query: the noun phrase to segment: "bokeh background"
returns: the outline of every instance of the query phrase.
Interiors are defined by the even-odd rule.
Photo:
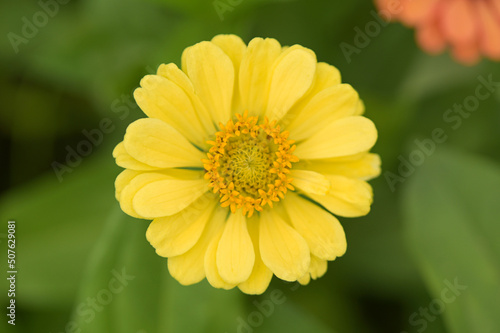
[[[500,82],[500,64],[485,60],[471,68],[456,63],[446,54],[434,57],[424,54],[415,44],[413,31],[395,22],[384,27],[377,19],[372,1],[286,0],[77,0],[53,2],[45,21],[42,6],[38,1],[18,0],[0,4],[2,38],[0,42],[0,91],[2,103],[0,114],[1,179],[0,222],[1,276],[7,275],[7,220],[17,220],[17,259],[16,326],[8,325],[5,314],[8,303],[6,278],[1,278],[1,332],[103,333],[206,332],[396,332],[461,332],[500,333],[500,86],[490,86],[490,95],[464,114],[448,112],[455,104],[472,103],[482,78]],[[212,289],[206,282],[183,288],[167,274],[166,259],[159,258],[144,237],[148,222],[125,217],[115,200],[113,182],[120,170],[111,157],[112,148],[122,139],[126,126],[143,115],[131,98],[142,76],[153,73],[160,63],[179,62],[182,50],[186,47],[220,33],[237,33],[247,42],[254,37],[275,37],[284,45],[300,44],[315,50],[319,60],[338,66],[345,82],[354,86],[365,102],[367,113],[379,129],[379,141],[373,150],[382,156],[383,174],[372,182],[376,196],[371,214],[359,219],[341,219],[348,239],[348,252],[330,264],[326,276],[303,288],[274,278],[266,294],[257,297],[244,295],[237,290],[227,291]],[[446,142],[430,141],[436,128],[445,132]],[[341,45],[355,47],[357,51],[346,57]],[[88,133],[94,133],[94,143],[84,148]],[[367,39],[360,36],[370,22],[372,29]],[[87,156],[69,156],[80,146]],[[99,129],[103,122],[108,124],[106,134]],[[25,27],[35,19],[39,26]]]

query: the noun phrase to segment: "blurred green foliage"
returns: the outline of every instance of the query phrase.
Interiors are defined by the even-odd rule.
[[[373,4],[369,1],[244,0],[196,1],[168,0],[75,0],[58,5],[57,12],[26,42],[13,47],[7,34],[12,33],[22,36],[23,17],[30,21],[41,10],[40,3],[26,0],[0,4],[0,26],[6,37],[0,43],[2,110],[0,114],[1,182],[0,231],[1,268],[6,268],[6,220],[16,219],[18,244],[17,321],[15,328],[0,320],[1,332],[102,332],[137,333],[170,332],[288,332],[499,332],[500,239],[500,88],[495,91],[455,128],[444,118],[446,111],[475,93],[479,76],[500,81],[500,65],[486,60],[471,68],[454,63],[447,54],[431,58],[416,48],[412,31],[398,24],[389,24],[348,60],[340,48],[341,42],[355,45],[356,27],[363,30],[368,22],[375,21]],[[233,291],[214,290],[206,282],[183,288],[168,275],[165,259],[159,258],[144,237],[147,222],[124,217],[113,196],[113,180],[119,171],[111,157],[111,149],[120,141],[127,125],[143,115],[130,99],[141,77],[154,71],[160,63],[179,62],[182,49],[201,40],[207,40],[219,33],[237,33],[247,42],[257,36],[277,38],[284,45],[299,43],[316,51],[318,59],[339,67],[344,81],[353,85],[365,101],[368,116],[377,124],[380,139],[373,150],[382,156],[384,174],[373,182],[375,201],[370,215],[353,221],[342,219],[348,241],[347,255],[330,264],[326,276],[302,288],[274,279],[266,294],[255,298]],[[114,125],[88,156],[75,160],[70,172],[63,172],[61,183],[50,165],[55,161],[67,166],[68,147],[73,150],[86,137],[82,131],[96,129],[105,117]],[[412,172],[392,184],[386,180],[387,172],[401,177],[401,163],[423,149],[415,143],[430,139],[436,127],[443,130],[448,140],[436,146]],[[468,288],[429,320],[420,312],[441,301],[443,292],[456,278]],[[122,291],[114,293],[110,283],[123,268],[132,279],[123,282]],[[261,306],[269,301],[273,292],[285,302],[273,305],[272,315],[267,316]],[[89,304],[97,295],[111,296],[109,305]],[[241,328],[260,317],[264,320],[258,327]],[[9,299],[3,291],[0,300],[4,307]]]
[[[498,221],[500,214],[500,170],[497,165],[460,153],[445,150],[439,152],[413,180],[404,198],[405,218],[408,224],[406,232],[423,276],[432,292],[445,302],[449,299],[444,316],[452,332],[500,332],[500,322],[497,315],[500,308],[500,290],[498,286],[500,279],[500,243],[498,239],[500,228]],[[456,294],[442,295],[443,284],[448,285],[446,281],[459,284]]]

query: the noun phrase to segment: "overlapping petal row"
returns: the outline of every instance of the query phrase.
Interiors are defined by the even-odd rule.
[[[301,46],[282,47],[275,39],[255,38],[247,45],[235,35],[218,35],[209,42],[202,42],[186,49],[182,56],[182,70],[174,64],[160,65],[156,75],[145,76],[135,94],[135,99],[148,118],[137,120],[128,127],[123,142],[117,145],[113,153],[117,164],[126,169],[116,178],[116,196],[123,211],[134,217],[152,220],[146,235],[159,256],[168,257],[168,268],[172,276],[185,285],[196,283],[206,278],[214,287],[228,289],[236,287],[249,294],[259,294],[265,291],[273,275],[287,281],[298,281],[304,284],[323,275],[327,268],[327,262],[343,255],[346,250],[346,240],[343,229],[335,216],[354,217],[368,214],[372,200],[372,189],[366,181],[380,174],[380,158],[369,152],[378,136],[373,122],[362,116],[364,107],[357,93],[350,85],[341,83],[339,71],[335,67],[317,61],[314,52]],[[260,122],[273,121],[288,132],[296,147],[293,154],[299,159],[289,171],[294,191],[289,190],[281,201],[258,212],[249,217],[221,206],[220,198],[209,185],[203,163],[216,135],[225,124],[243,114],[258,118]]]

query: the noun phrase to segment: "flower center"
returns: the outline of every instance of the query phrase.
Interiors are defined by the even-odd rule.
[[[229,207],[234,214],[238,208],[242,208],[244,214],[251,217],[255,210],[262,211],[265,205],[273,206],[273,202],[277,202],[284,197],[288,189],[293,190],[292,179],[288,177],[293,162],[297,162],[298,158],[292,154],[296,147],[291,145],[295,142],[288,139],[289,131],[280,132],[280,126],[274,121],[270,123],[266,117],[263,124],[257,124],[258,117],[249,117],[246,111],[243,116],[238,113],[236,123],[231,119],[226,125],[220,124],[221,131],[217,132],[214,141],[208,141],[212,146],[207,154],[208,158],[203,160],[206,171],[205,178],[210,180],[209,187],[213,188],[214,193],[220,193],[221,207]]]

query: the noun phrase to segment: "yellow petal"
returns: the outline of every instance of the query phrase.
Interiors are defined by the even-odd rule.
[[[306,274],[297,280],[300,284],[304,286],[309,284],[310,280],[311,280],[309,272],[306,273]]]
[[[330,183],[326,177],[319,173],[312,171],[296,169],[294,168],[291,172],[291,176],[293,179],[292,185],[296,187],[305,192],[323,195],[326,194],[330,186]]]
[[[222,227],[220,231],[216,236],[214,236],[207,249],[205,254],[204,261],[205,272],[207,280],[214,288],[219,288],[228,290],[234,288],[235,284],[228,283],[221,278],[217,265],[216,256],[217,258],[217,251],[218,245],[222,235],[223,229]]]
[[[205,41],[185,49],[182,56],[182,66],[183,70],[188,76],[192,82],[196,93],[200,98],[212,116],[215,123],[226,123],[231,116],[231,107],[232,103],[235,73],[233,64],[229,56],[225,54],[223,50],[214,44],[210,42]]]
[[[195,201],[209,189],[207,180],[203,179],[190,180],[168,179],[164,179],[155,181],[144,186],[138,190],[133,198],[133,208],[139,215],[150,218],[154,218],[168,216],[178,213]]]
[[[329,124],[341,118],[354,115],[357,109],[359,102],[359,95],[349,84],[340,84],[323,90],[316,95],[311,100],[297,116],[287,127],[295,141],[300,141],[313,135],[324,128],[325,124]]]
[[[341,76],[340,72],[337,68],[333,66],[323,62],[318,62],[316,70],[316,76],[314,86],[315,91],[311,91],[312,94],[317,93],[325,89],[341,83]]]
[[[294,168],[302,168],[314,171],[326,175],[342,175],[351,178],[355,178],[363,180],[370,180],[380,175],[381,171],[381,160],[379,155],[371,153],[355,154],[352,159],[341,158],[337,158],[317,160],[306,161],[303,163],[300,162],[294,165]]]
[[[308,139],[298,144],[294,154],[300,159],[317,159],[338,157],[350,155],[366,151],[373,147],[377,139],[377,131],[372,121],[364,117],[358,116],[352,116],[338,120],[328,125]]]
[[[320,259],[313,255],[311,257],[311,262],[309,270],[311,278],[315,280],[321,277],[326,273],[328,265],[327,261],[325,260]]]
[[[289,110],[310,88],[315,76],[316,68],[316,57],[311,51],[301,47],[295,46],[284,52],[276,61],[274,66],[270,83],[269,96],[265,115],[271,120],[280,120]]]
[[[258,216],[254,215],[248,221],[248,230],[251,237],[255,254],[255,263],[252,272],[247,280],[239,284],[238,287],[241,291],[247,294],[257,295],[265,292],[272,278],[273,274],[269,268],[263,263],[260,252],[259,245],[259,228],[260,220]]]
[[[281,122],[286,127],[301,113],[306,105],[318,94],[325,89],[341,84],[341,78],[339,70],[333,66],[326,63],[321,62],[316,64],[316,71],[314,81],[309,90],[304,96],[304,97],[295,104],[283,118]]]
[[[354,114],[359,116],[364,114],[365,110],[365,105],[363,101],[361,100],[359,100],[357,106],[356,105],[356,110]]]
[[[171,63],[169,64],[164,64],[160,65],[158,69],[157,74],[166,78],[173,82],[183,89],[184,91],[189,97],[196,111],[196,113],[202,125],[205,129],[205,133],[208,133],[208,135],[212,135],[216,131],[210,115],[208,111],[201,101],[199,97],[195,94],[194,87],[192,83],[185,73],[176,66],[178,65]]]
[[[151,244],[156,250],[157,254],[163,257],[170,257],[179,255],[184,253],[191,249],[199,239],[203,230],[213,211],[218,201],[209,193],[201,197],[185,209],[174,215],[154,219],[147,229],[146,237]]]
[[[221,278],[229,284],[238,284],[248,279],[252,271],[255,260],[255,254],[250,236],[247,229],[247,223],[246,218],[243,214],[239,213],[232,213],[228,219],[217,249],[217,265]]]
[[[243,114],[244,111],[242,107],[241,101],[241,97],[239,91],[239,75],[240,65],[244,54],[246,50],[246,45],[239,36],[233,35],[217,35],[210,41],[222,49],[229,57],[233,63],[235,76],[234,79],[234,89],[233,94],[232,113],[233,117],[236,113]]]
[[[121,209],[127,214],[134,217],[139,218],[147,218],[141,215],[136,212],[133,206],[133,200],[137,192],[141,189],[148,184],[165,179],[166,175],[159,173],[140,173],[130,180],[126,186],[122,189],[119,200]]]
[[[244,53],[246,49],[246,45],[239,36],[233,35],[217,35],[210,41],[222,49],[229,57],[233,63],[235,67],[235,73],[239,72],[239,66]]]
[[[340,176],[328,175],[327,177],[331,184],[329,192],[326,195],[306,194],[311,198],[322,205],[331,212],[336,215],[347,217],[357,217],[366,215],[370,210],[370,206],[373,199],[372,187],[364,181]]]
[[[264,113],[267,103],[269,83],[272,71],[273,65],[281,53],[281,46],[277,40],[269,38],[264,39],[260,38],[253,38],[250,42],[242,59],[240,68],[239,79],[240,94],[242,99],[242,105],[245,110],[248,110],[250,116],[259,116]]]
[[[205,158],[204,154],[187,141],[185,137],[183,136],[172,127],[159,119],[139,119],[128,126],[124,140],[125,149],[131,156],[141,162],[152,166],[161,168],[184,167],[203,167],[201,159]]]
[[[183,89],[187,93],[194,93],[194,88],[191,81],[185,73],[177,67],[177,65],[173,63],[168,64],[161,64],[158,68],[157,75],[164,77],[169,80],[173,82]]]
[[[140,107],[148,117],[159,119],[170,125],[195,145],[202,146],[212,133],[207,133],[187,93],[182,88],[172,81],[160,75],[147,75],[141,81],[141,88],[136,89],[134,93],[135,100]]]
[[[133,201],[138,191],[145,187],[147,185],[155,182],[167,180],[186,180],[201,179],[204,173],[195,171],[185,170],[168,169],[163,171],[151,172],[140,172],[133,178],[128,180],[128,182],[121,192],[119,200],[122,210],[128,215],[139,218],[147,218],[150,216],[138,214],[133,205]]]
[[[117,176],[117,177],[115,181],[115,196],[118,201],[120,200],[123,188],[129,184],[131,180],[141,173],[141,172],[133,170],[129,170],[127,169],[123,171]]]
[[[113,156],[115,159],[117,165],[127,169],[147,171],[158,170],[159,168],[148,165],[137,160],[130,156],[125,149],[123,142],[120,142],[113,151]]]
[[[338,220],[328,212],[315,204],[292,193],[289,193],[284,202],[285,207],[292,224],[295,229],[306,241],[312,254],[323,260],[334,260],[335,258],[344,254],[346,250],[346,240],[344,231]]]
[[[261,212],[260,234],[259,245],[262,259],[265,264],[277,277],[286,281],[294,281],[301,277],[307,272],[310,262],[310,255],[309,248],[303,237],[283,220],[279,214],[273,210]]]
[[[327,261],[325,260],[320,259],[313,255],[311,255],[311,261],[310,265],[309,270],[304,276],[297,280],[302,285],[308,285],[312,278],[312,280],[316,280],[316,279],[321,277],[326,273],[327,269]]]
[[[183,254],[178,256],[172,257],[168,259],[168,268],[171,275],[183,285],[189,285],[200,282],[205,276],[205,257],[209,244],[216,236],[222,232],[227,216],[227,210],[219,207],[214,210],[213,215],[206,225],[205,229],[202,234],[199,240],[190,250]]]

